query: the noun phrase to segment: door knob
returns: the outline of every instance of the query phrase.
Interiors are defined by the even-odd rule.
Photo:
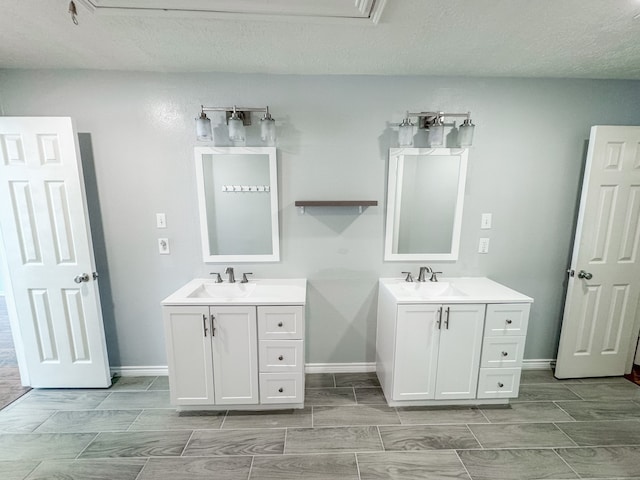
[[[90,278],[89,275],[90,274],[84,273],[75,277],[74,278],[74,282],[78,284],[82,283],[83,282],[88,282]]]
[[[580,270],[578,274],[578,278],[589,280],[592,279],[593,275],[590,273],[583,270]]]

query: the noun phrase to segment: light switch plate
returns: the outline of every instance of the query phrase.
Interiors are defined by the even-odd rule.
[[[490,213],[483,213],[481,217],[481,229],[491,229],[492,219],[492,214]]]
[[[166,228],[166,217],[164,213],[157,213],[156,216],[156,225],[158,229],[165,228]]]
[[[167,238],[158,238],[158,250],[160,254],[168,255],[170,252],[169,239]]]
[[[489,243],[490,239],[488,238],[480,238],[479,241],[478,253],[484,254],[488,253],[489,249]]]

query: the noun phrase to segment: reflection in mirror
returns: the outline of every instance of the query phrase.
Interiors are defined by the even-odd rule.
[[[255,148],[233,147],[195,147],[195,154],[203,256],[205,262],[246,262],[279,261],[279,254],[277,187],[276,156],[275,148],[269,147]]]
[[[458,255],[467,161],[467,149],[429,148],[391,148],[390,155],[385,246],[385,260],[391,261],[430,260],[456,260]]]

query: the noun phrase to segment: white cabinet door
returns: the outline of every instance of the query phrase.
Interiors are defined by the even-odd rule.
[[[478,375],[482,342],[485,311],[485,305],[471,304],[461,304],[457,305],[444,305],[443,308],[438,359],[437,378],[435,390],[435,399],[471,399],[476,397]]]
[[[169,306],[163,308],[164,323],[168,357],[169,378],[172,404],[179,405],[205,405],[214,403],[214,389],[212,365],[211,334],[209,326],[209,306]]]
[[[237,306],[216,306],[210,308],[212,333],[214,381],[215,389],[215,403],[220,405],[233,404],[257,404],[259,400],[258,387],[257,339],[256,306],[243,307]]]
[[[397,312],[396,336],[393,389],[393,400],[412,400],[433,399],[435,394],[438,345],[440,334],[439,326],[440,322],[439,305],[423,304],[419,305],[399,305]]]

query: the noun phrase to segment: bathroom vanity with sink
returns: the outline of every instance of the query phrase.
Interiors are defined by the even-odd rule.
[[[263,410],[277,408],[304,408],[304,342],[306,287],[306,279],[259,279],[244,283],[217,283],[210,279],[195,279],[162,301],[163,318],[167,350],[171,402],[181,410],[224,409],[238,409]]]
[[[442,278],[436,282],[408,282],[404,279],[382,278],[379,282],[376,371],[389,406],[488,404],[505,404],[518,396],[521,367],[530,307],[533,299],[486,278],[469,278]]]

